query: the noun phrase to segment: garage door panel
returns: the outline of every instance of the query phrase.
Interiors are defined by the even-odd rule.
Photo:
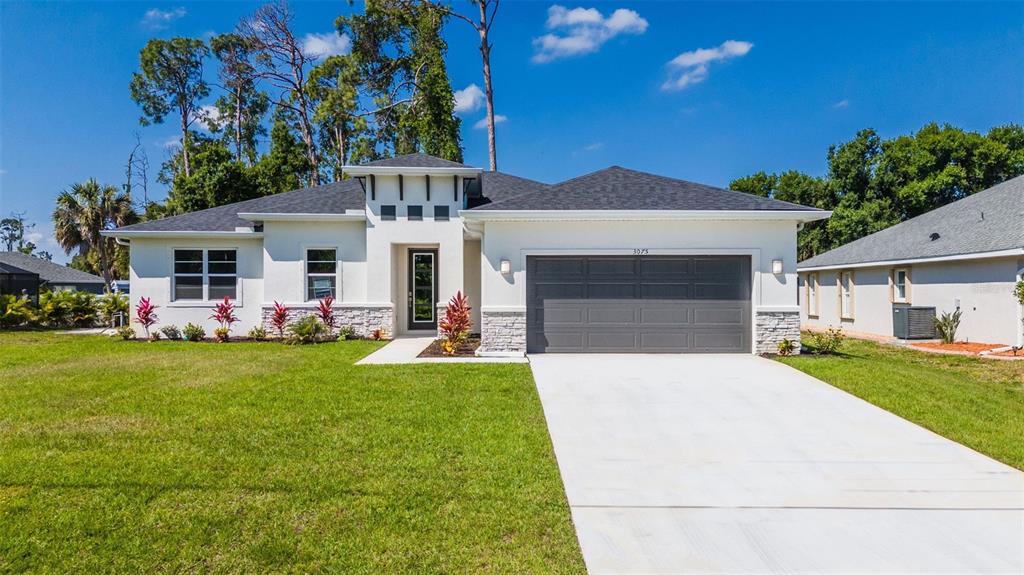
[[[692,323],[692,308],[687,305],[678,305],[674,306],[643,306],[639,311],[641,325],[650,327],[667,326],[682,326]]]
[[[638,334],[634,331],[591,331],[586,333],[586,341],[588,349],[592,351],[609,351],[636,350],[638,347]]]
[[[536,295],[540,298],[544,300],[562,299],[563,300],[577,300],[585,297],[585,285],[580,283],[538,283],[536,286]]]
[[[602,282],[590,282],[587,286],[587,293],[586,297],[589,299],[636,299],[638,290],[637,285],[633,282],[628,283],[622,282],[618,283]]]
[[[750,348],[750,259],[745,256],[642,256],[638,257],[572,256],[529,256],[527,260],[527,349],[531,352],[748,352]]]
[[[601,276],[633,276],[636,272],[637,263],[635,258],[609,258],[596,259],[592,258],[587,260],[586,265],[587,272],[590,278],[598,278]]]
[[[723,307],[712,307],[694,306],[694,319],[693,324],[698,327],[715,326],[741,326],[746,324],[746,318],[749,313],[746,309],[742,308],[731,307],[727,308]]]
[[[693,299],[693,285],[690,283],[651,283],[643,282],[640,286],[640,298],[645,299]]]
[[[640,335],[640,348],[644,351],[675,352],[688,350],[692,348],[692,332],[677,331],[657,332],[642,332]]]
[[[627,326],[635,326],[638,322],[638,310],[636,306],[606,305],[588,307],[586,310],[586,317],[588,325],[605,325],[609,324]]]
[[[527,271],[537,279],[542,279],[549,276],[561,277],[566,276],[583,276],[584,270],[585,260],[582,258],[558,257],[560,258],[529,258],[533,266]]]

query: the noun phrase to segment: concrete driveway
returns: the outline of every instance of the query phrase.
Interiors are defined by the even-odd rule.
[[[586,564],[591,573],[798,572],[808,573],[863,572],[1024,573],[1024,474],[781,364],[748,355],[544,355],[530,358]]]

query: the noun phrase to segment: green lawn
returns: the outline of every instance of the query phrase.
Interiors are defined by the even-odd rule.
[[[778,358],[783,362],[944,436],[1020,469],[1024,469],[1024,363],[935,354],[892,347],[861,340],[847,339],[839,356],[802,356]]]
[[[59,336],[47,333],[0,333],[0,572],[110,573],[177,572],[230,573],[294,572],[381,573],[582,573],[584,569],[541,409],[527,365],[353,366],[353,362],[381,344],[359,341],[303,346],[257,343],[219,344],[125,342],[92,336]]]

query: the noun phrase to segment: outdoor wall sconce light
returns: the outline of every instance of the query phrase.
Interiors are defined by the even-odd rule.
[[[503,275],[507,275],[511,274],[511,262],[505,258],[500,261],[500,273]]]
[[[777,275],[783,273],[783,261],[779,259],[774,259],[776,260],[772,260],[772,273]]]

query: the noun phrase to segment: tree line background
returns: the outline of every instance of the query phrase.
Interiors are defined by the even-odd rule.
[[[142,50],[128,89],[141,111],[141,126],[174,121],[180,132],[179,143],[157,169],[157,181],[168,189],[164,201],[150,199],[148,187],[150,164],[139,135],[125,162],[125,180],[119,187],[91,181],[75,184],[59,195],[53,217],[56,240],[67,253],[77,252],[69,265],[113,280],[128,277],[128,248],[100,235],[103,230],[340,180],[342,166],[418,151],[454,161],[462,161],[461,128],[445,61],[448,48],[443,33],[449,22],[470,25],[478,34],[487,115],[490,170],[497,170],[489,34],[501,0],[467,0],[465,13],[440,0],[367,0],[364,12],[337,18],[334,29],[351,40],[351,53],[324,57],[306,52],[292,29],[293,14],[284,0],[266,4],[239,22],[234,31],[208,39],[182,37],[150,40]],[[930,123],[915,133],[883,141],[872,129],[861,130],[850,140],[827,149],[828,172],[822,178],[795,171],[753,174],[732,181],[731,189],[835,211],[832,219],[808,224],[799,234],[799,259],[805,259],[1024,173],[1024,127],[1014,124],[996,127],[985,134]],[[49,258],[24,238],[31,224],[16,214],[0,222],[0,244]],[[216,80],[208,79],[209,68],[216,69]],[[202,104],[212,95],[217,97],[211,106]]]

